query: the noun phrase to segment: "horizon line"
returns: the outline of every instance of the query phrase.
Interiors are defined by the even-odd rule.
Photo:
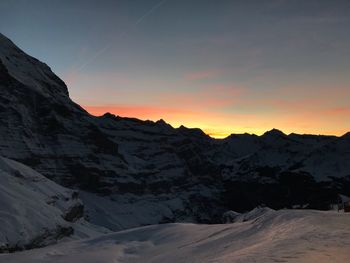
[[[213,139],[225,139],[233,135],[242,135],[246,134],[248,135],[260,137],[268,133],[273,131],[280,132],[286,136],[294,135],[309,136],[324,136],[341,138],[350,132],[350,131],[340,134],[336,134],[308,133],[304,133],[292,132],[288,133],[279,128],[274,127],[266,130],[260,133],[248,132],[243,132],[239,133],[231,132],[226,133],[222,132],[213,132],[208,129],[204,129],[199,127],[189,127],[184,124],[173,125],[171,122],[169,122],[164,118],[155,119],[138,117],[134,116],[124,116],[107,111],[106,112],[97,114],[92,112],[87,109],[89,107],[99,107],[97,106],[84,106],[80,105],[87,113],[95,117],[102,117],[108,114],[125,119],[132,119],[147,122],[147,121],[155,123],[162,121],[169,125],[174,129],[178,129],[182,127],[189,129],[197,129],[201,131],[208,136]]]

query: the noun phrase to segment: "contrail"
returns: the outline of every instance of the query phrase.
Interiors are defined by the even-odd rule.
[[[143,20],[151,14],[162,5],[168,0],[163,0],[161,1],[155,5],[147,12],[143,15],[136,21],[135,26],[142,22]]]
[[[141,22],[155,11],[167,1],[169,0],[162,0],[155,5],[138,19],[136,21],[132,26],[136,26],[141,23]],[[81,65],[78,69],[78,71],[82,71],[85,67],[94,61],[102,54],[112,46],[113,45],[108,45],[103,48],[97,51],[88,61]],[[128,31],[124,30],[126,31],[121,32],[120,36],[118,37],[122,37]]]

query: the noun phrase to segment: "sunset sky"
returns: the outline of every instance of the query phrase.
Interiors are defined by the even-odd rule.
[[[93,114],[98,115],[110,112],[116,115],[155,120],[163,119],[175,127],[182,125],[189,127],[199,127],[212,137],[224,137],[232,133],[251,133],[260,134],[275,127],[285,132],[342,135],[350,130],[350,1],[332,0],[270,0],[218,1],[210,0],[132,0],[128,1],[54,0],[50,1],[28,0],[0,0],[0,31],[31,55],[47,63],[68,85],[71,98]]]

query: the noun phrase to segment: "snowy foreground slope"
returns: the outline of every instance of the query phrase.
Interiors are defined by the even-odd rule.
[[[4,158],[0,157],[0,253],[10,251],[14,251],[33,248],[47,245],[53,243],[62,238],[69,236],[75,235],[75,237],[88,237],[94,234],[102,232],[101,228],[93,226],[83,220],[83,205],[79,199],[76,191],[73,191],[58,185],[26,166],[17,162]]]
[[[106,262],[200,262],[337,262],[348,262],[350,255],[350,215],[336,212],[328,212],[292,210],[283,210],[277,211],[265,209],[262,214],[260,210],[254,210],[243,217],[248,221],[219,225],[171,224],[157,225],[137,228],[95,238],[64,243],[44,248],[12,254],[6,254],[0,255],[0,262],[15,263],[48,262],[85,262],[90,263],[97,262],[101,263]],[[244,218],[241,216],[238,221]]]

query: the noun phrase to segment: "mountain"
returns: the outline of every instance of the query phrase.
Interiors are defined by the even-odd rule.
[[[109,113],[99,117],[92,116],[70,99],[67,87],[45,64],[26,54],[4,36],[0,34],[0,155],[24,164],[53,181],[65,187],[82,191],[81,198],[85,205],[85,212],[90,221],[117,230],[148,224],[172,222],[194,222],[209,223],[220,222],[222,213],[229,209],[244,211],[263,203],[275,208],[280,208],[307,204],[311,207],[325,209],[338,192],[350,195],[350,154],[348,150],[348,136],[341,137],[285,134],[277,130],[270,131],[261,136],[245,134],[233,135],[221,140],[211,138],[198,129],[173,128],[162,120],[155,122],[115,116]]]
[[[204,205],[206,200],[214,200],[216,192],[215,179],[211,177],[211,169],[210,164],[197,145],[197,138],[193,139],[186,134],[186,130],[173,128],[161,121],[157,122],[141,121],[136,119],[122,118],[109,114],[99,117],[91,116],[69,98],[66,85],[56,77],[46,65],[27,55],[5,37],[1,36],[0,45],[0,154],[5,157],[19,161],[58,183],[67,187],[85,190],[107,196],[117,195],[119,197],[129,195],[130,203],[147,200],[148,195],[150,206],[158,207],[162,205],[168,207],[168,203],[176,204],[175,208],[166,208],[172,212],[160,216],[162,221],[186,220],[195,221],[202,217],[202,221],[211,220],[212,209],[210,205]],[[204,135],[199,142],[207,146],[212,139]]]

